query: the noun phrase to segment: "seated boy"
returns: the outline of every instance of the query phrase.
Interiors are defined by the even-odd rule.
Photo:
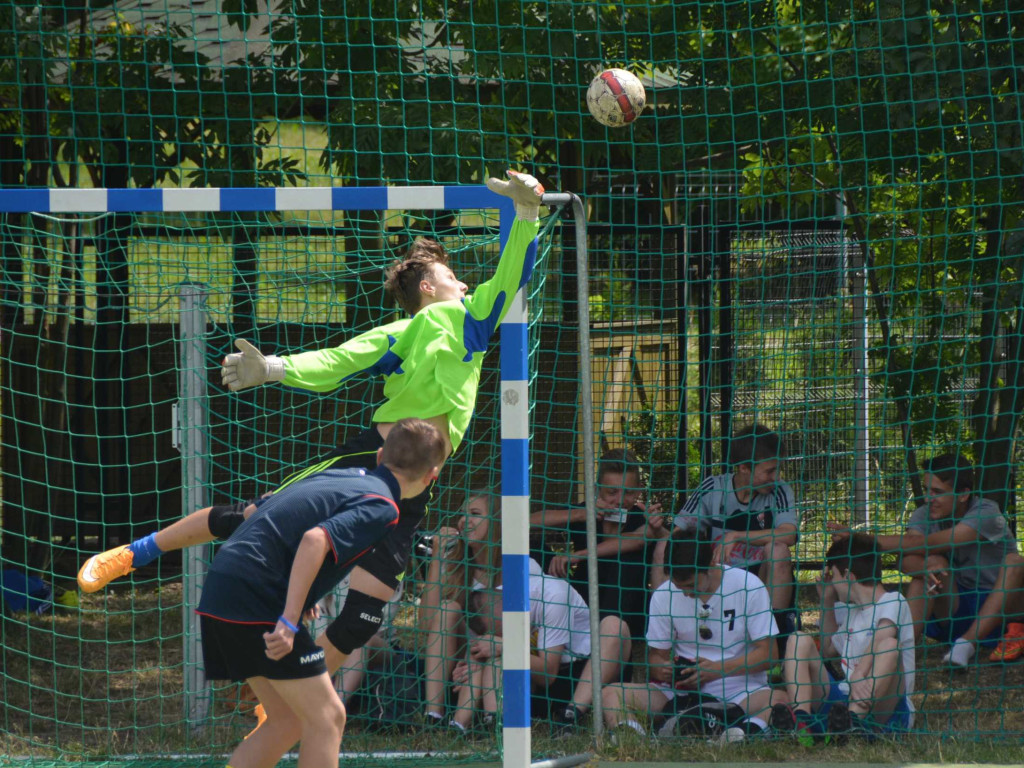
[[[639,718],[645,715],[652,717],[662,714],[677,696],[689,702],[698,694],[740,712],[743,732],[761,732],[772,705],[788,701],[786,693],[769,688],[767,669],[777,631],[767,590],[759,579],[747,571],[713,562],[714,547],[706,530],[700,527],[674,530],[665,545],[665,564],[669,579],[656,589],[651,598],[647,634],[649,657],[649,682],[608,686],[603,693],[604,718],[609,728],[629,728],[642,734],[647,732]],[[682,732],[709,731],[707,718],[691,731],[692,722],[679,721]]]
[[[207,575],[197,612],[201,615],[204,667],[207,679],[245,681],[259,698],[268,719],[235,749],[228,764],[236,768],[272,765],[300,738],[300,765],[335,765],[345,724],[345,709],[328,676],[324,649],[316,645],[301,620],[350,571],[359,555],[373,547],[398,520],[398,499],[414,497],[428,488],[447,452],[444,437],[434,425],[414,418],[396,421],[378,454],[378,469],[328,469],[295,482],[273,495],[220,547]]]
[[[823,604],[820,652],[813,636],[801,631],[789,637],[783,673],[792,705],[773,706],[771,725],[779,732],[792,731],[801,726],[834,734],[856,731],[900,732],[908,730],[913,720],[913,708],[909,696],[914,690],[915,646],[912,617],[907,600],[897,592],[887,592],[882,583],[881,563],[872,537],[858,534],[834,541],[827,552],[823,579],[818,585]],[[836,680],[825,665],[826,658],[838,658],[845,679]]]
[[[601,616],[618,616],[629,625],[632,636],[638,639],[643,635],[648,597],[647,572],[655,541],[648,535],[651,521],[660,521],[661,507],[656,501],[646,505],[642,500],[643,490],[639,460],[630,450],[616,449],[604,453],[598,461],[595,512],[597,519],[598,597]],[[568,580],[584,599],[588,600],[586,509],[581,506],[569,509],[550,509],[530,514],[530,524],[549,545],[539,554],[549,575]],[[549,555],[550,541],[564,537],[568,550],[566,554]]]
[[[576,728],[592,704],[593,690],[592,680],[590,618],[589,609],[576,591],[564,580],[542,574],[532,560],[529,581],[530,598],[532,711],[534,715],[545,715],[549,704],[556,737],[566,735]],[[466,730],[472,722],[473,708],[478,700],[484,721],[492,721],[497,710],[501,683],[502,621],[501,585],[493,594],[481,596],[481,625],[486,632],[471,643],[468,662],[458,664],[452,678],[461,683],[458,709],[452,724]],[[628,626],[617,616],[607,616],[600,623],[601,684],[619,680],[625,664],[630,659],[631,641]]]

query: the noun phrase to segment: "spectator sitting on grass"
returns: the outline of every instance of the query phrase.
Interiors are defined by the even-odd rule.
[[[472,592],[491,588],[500,570],[501,521],[498,501],[491,492],[480,490],[470,494],[454,527],[442,527],[435,536],[419,607],[419,628],[426,634],[425,661],[425,696],[423,722],[427,727],[443,724],[447,701],[448,684],[455,664],[462,656],[470,629],[466,623]]]
[[[590,612],[583,600],[567,581],[543,574],[535,561],[531,561],[529,584],[531,642],[530,653],[532,712],[542,717],[549,711],[555,737],[567,736],[577,729],[592,704],[593,692],[591,653]],[[500,584],[493,592],[478,591],[482,634],[470,645],[469,659],[458,664],[452,677],[460,684],[459,703],[452,725],[467,731],[473,722],[473,710],[477,707],[484,723],[493,723],[497,711],[501,681],[502,625],[502,590]],[[631,640],[627,624],[618,616],[607,616],[599,623],[602,684],[619,681],[631,653]]]
[[[654,545],[650,525],[661,526],[661,506],[656,502],[644,504],[641,473],[637,457],[630,450],[618,449],[605,452],[598,462],[595,513],[597,517],[599,608],[602,617],[610,615],[620,617],[628,624],[632,637],[639,639],[643,634],[646,618],[648,568]],[[564,536],[566,551],[552,556],[550,543],[538,556],[549,575],[568,580],[585,600],[589,599],[586,563],[586,507],[575,507],[570,509],[548,509],[530,515],[530,523],[548,541]]]
[[[649,682],[608,686],[603,693],[604,717],[609,728],[622,728],[647,733],[640,719],[645,716],[658,717],[677,696],[686,701],[699,697],[704,700],[689,719],[677,720],[680,735],[710,730],[709,718],[704,713],[708,698],[720,707],[739,711],[732,723],[743,728],[732,738],[764,730],[772,705],[789,702],[785,692],[770,689],[766,673],[777,631],[765,585],[750,572],[713,562],[713,544],[703,528],[674,529],[665,546],[665,564],[670,578],[655,590],[650,602],[647,642],[649,654]]]
[[[924,478],[926,502],[912,513],[904,534],[873,535],[877,550],[900,553],[900,570],[913,577],[906,594],[915,623],[915,635],[919,640],[922,633],[938,641],[952,644],[942,660],[958,668],[966,667],[979,645],[995,645],[1007,617],[1019,615],[1023,607],[1024,562],[1005,517],[993,501],[974,495],[974,474],[968,461],[952,453],[936,456],[926,463]],[[1010,636],[988,657],[993,661],[1013,660],[1024,652],[1024,626],[1010,623]],[[837,538],[851,534],[845,526],[828,525]]]
[[[792,705],[775,704],[770,722],[776,731],[787,732],[806,727],[814,731],[841,734],[852,731],[904,732],[912,726],[914,709],[908,696],[914,691],[915,647],[912,616],[907,601],[899,592],[887,592],[882,583],[881,562],[872,537],[858,533],[833,542],[827,552],[822,579],[817,585],[822,602],[820,649],[812,635],[800,631],[789,637],[783,673]],[[825,658],[838,658],[845,679],[834,679],[825,663]]]

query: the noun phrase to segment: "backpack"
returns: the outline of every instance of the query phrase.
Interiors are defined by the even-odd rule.
[[[36,614],[41,615],[49,611],[52,605],[53,592],[51,586],[37,577],[27,575],[19,571],[11,569],[4,569],[0,574],[0,604],[5,612],[15,613],[27,610]]]
[[[415,726],[416,718],[422,707],[424,695],[424,676],[422,660],[415,654],[396,647],[384,666],[369,672],[366,686],[368,699],[366,710],[370,730],[408,731]]]

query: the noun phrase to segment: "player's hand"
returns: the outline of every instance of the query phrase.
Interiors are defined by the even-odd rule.
[[[928,572],[925,577],[926,590],[927,594],[932,595],[936,594],[944,590],[948,574],[947,570],[942,569]]]
[[[287,627],[282,622],[278,621],[273,631],[264,634],[263,636],[265,641],[267,657],[275,661],[285,657],[292,651],[294,640],[294,633]]]
[[[727,531],[720,539],[714,551],[712,562],[719,565],[727,565],[730,563],[733,553],[735,547],[742,537],[742,533],[735,531]]]
[[[265,356],[249,342],[243,339],[237,339],[234,344],[241,352],[228,354],[222,362],[221,375],[223,385],[234,391],[263,384],[269,381],[282,381],[285,374],[283,360],[276,356]]]
[[[819,578],[815,583],[816,588],[820,599],[830,598],[834,602],[837,598],[835,587],[831,580],[831,569],[827,564],[823,569]]]
[[[516,214],[518,218],[529,221],[536,221],[539,217],[539,210],[541,203],[541,197],[544,193],[544,188],[534,176],[528,174],[507,170],[508,181],[492,177],[487,180],[486,185],[492,192],[511,198],[515,205]]]
[[[322,611],[320,603],[316,603],[303,614],[303,621],[313,621],[318,619],[322,616]],[[327,597],[334,597],[331,595]]]
[[[453,669],[452,674],[452,680],[456,692],[460,691],[462,687],[469,683],[470,677],[470,670],[469,663],[464,660],[460,660]]]
[[[500,656],[502,652],[502,640],[491,634],[487,634],[479,637],[470,647],[470,657],[476,661],[483,661]]]
[[[686,690],[698,690],[704,685],[722,677],[720,669],[715,669],[715,663],[699,657],[692,666],[677,671],[675,678],[675,688]]]
[[[672,685],[674,672],[672,666],[667,664],[651,666],[649,675],[651,681],[668,685]]]
[[[576,555],[572,556],[560,555],[551,559],[549,563],[548,574],[558,578],[566,578],[576,565],[582,558]]]

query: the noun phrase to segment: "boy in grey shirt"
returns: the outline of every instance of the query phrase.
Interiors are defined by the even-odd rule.
[[[1023,607],[1024,559],[1018,554],[1016,541],[1004,516],[994,502],[973,495],[973,470],[964,458],[951,454],[933,457],[925,466],[926,503],[912,512],[904,534],[875,536],[879,550],[900,552],[900,570],[914,578],[906,591],[914,619],[916,638],[922,634],[952,644],[942,661],[965,668],[979,645],[989,645],[998,640],[1005,617],[1014,615]]]

